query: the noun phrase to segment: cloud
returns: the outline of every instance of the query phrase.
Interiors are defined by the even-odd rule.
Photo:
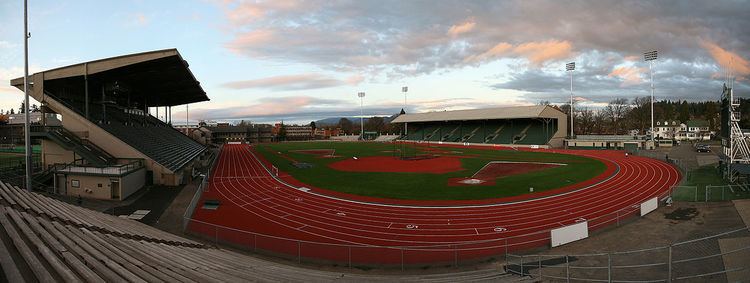
[[[621,66],[613,69],[607,76],[610,77],[615,77],[619,78],[623,81],[621,85],[622,87],[639,84],[643,82],[642,75],[646,70],[645,68],[641,68],[629,66]]]
[[[513,52],[518,55],[526,58],[532,65],[539,66],[544,63],[549,61],[556,60],[569,59],[572,54],[572,46],[570,42],[566,41],[550,40],[551,41],[537,42],[532,42],[521,44],[514,48]]]
[[[572,55],[572,47],[571,43],[567,41],[550,40],[548,41],[522,43],[515,46],[505,42],[498,43],[488,50],[478,55],[471,55],[465,58],[463,62],[482,63],[506,57],[515,58],[523,58],[527,60],[531,66],[540,67],[544,64],[551,61],[556,61],[566,59],[570,59]]]
[[[224,87],[235,89],[243,89],[260,88],[269,89],[275,91],[304,90],[334,87],[345,85],[357,85],[363,81],[364,77],[357,75],[342,80],[317,74],[302,74],[296,75],[277,76],[265,78],[230,82],[223,84]]]
[[[129,23],[129,25],[134,26],[144,26],[148,25],[150,21],[148,17],[143,13],[138,12],[130,16]]]
[[[709,52],[712,57],[720,66],[726,70],[731,70],[735,76],[744,77],[750,74],[750,63],[744,58],[737,54],[733,52],[728,51],[722,48],[716,44],[705,40],[702,44],[705,49]]]
[[[456,37],[462,34],[467,33],[473,30],[476,25],[476,24],[473,20],[469,20],[465,22],[458,25],[455,25],[451,26],[447,33],[448,35],[452,37]]]

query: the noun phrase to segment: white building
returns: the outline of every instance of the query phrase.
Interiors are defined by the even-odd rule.
[[[702,120],[690,120],[685,123],[680,123],[676,121],[657,121],[655,128],[655,139],[671,139],[681,141],[687,140],[690,141],[701,141],[710,140],[714,133],[709,130],[709,125],[708,121]]]
[[[657,139],[674,139],[676,133],[680,131],[682,124],[677,121],[657,121],[655,127],[655,133],[654,137]]]

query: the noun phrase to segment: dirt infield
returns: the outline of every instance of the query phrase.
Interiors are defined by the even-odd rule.
[[[470,177],[466,178],[453,178],[448,181],[450,186],[461,186],[494,185],[497,178],[508,176],[533,172],[565,165],[563,164],[528,162],[514,162],[492,161],[478,171]]]
[[[364,157],[356,159],[352,158],[347,159],[329,164],[329,167],[339,171],[356,172],[394,172],[417,173],[426,173],[439,174],[464,170],[461,165],[460,158],[456,157],[442,156],[433,158],[423,159],[405,160],[398,158],[387,156],[373,156],[371,157]]]

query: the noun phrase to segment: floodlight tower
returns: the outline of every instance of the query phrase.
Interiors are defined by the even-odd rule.
[[[404,95],[404,109],[403,107],[404,113],[407,106],[407,94],[408,88],[407,86],[403,86],[402,89],[402,91]],[[407,136],[408,134],[408,123],[405,123],[404,126],[404,136]]]
[[[566,69],[570,74],[570,139],[574,138],[574,111],[573,106],[574,102],[573,97],[573,72],[575,69],[575,62],[571,62],[566,64]]]
[[[361,104],[360,111],[361,109],[360,114],[361,130],[360,137],[363,141],[364,139],[363,112],[363,99],[365,96],[365,92],[360,92],[359,91],[358,96],[360,99]]]
[[[29,97],[28,88],[29,88],[28,59],[28,39],[31,35],[28,31],[28,1],[26,0],[24,2],[24,109],[24,114],[25,152],[25,170],[26,176],[25,185],[27,191],[32,191],[31,181],[32,179],[32,169],[31,165],[32,155],[30,139],[31,139],[30,130]]]
[[[655,136],[654,129],[654,84],[653,73],[652,69],[653,61],[657,59],[657,50],[652,50],[654,51],[645,52],[644,57],[645,61],[649,62],[650,79],[651,97],[651,137],[652,143],[654,140],[654,134]]]

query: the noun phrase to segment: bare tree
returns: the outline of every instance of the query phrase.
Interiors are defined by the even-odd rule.
[[[623,134],[625,131],[625,127],[624,123],[626,115],[629,109],[628,99],[624,98],[617,98],[609,102],[609,103],[603,110],[605,116],[610,123],[611,133],[614,134]]]
[[[631,103],[632,107],[628,114],[628,122],[633,128],[638,129],[640,133],[645,134],[646,129],[650,128],[650,97],[636,97]]]
[[[576,121],[577,123],[573,126],[577,127],[576,132],[580,134],[588,134],[592,133],[595,125],[594,117],[595,113],[591,110],[587,108],[583,108],[576,111]]]

